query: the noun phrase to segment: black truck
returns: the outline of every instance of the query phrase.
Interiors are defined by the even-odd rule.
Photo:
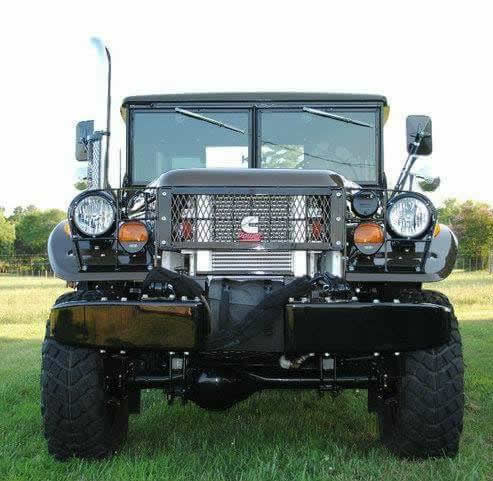
[[[451,229],[437,223],[436,209],[425,195],[412,190],[415,182],[428,191],[436,189],[440,180],[414,175],[412,168],[418,156],[431,153],[431,120],[425,116],[409,116],[407,122],[407,160],[396,185],[389,189],[384,172],[383,129],[390,110],[385,97],[377,95],[273,92],[155,95],[126,97],[120,110],[127,130],[124,175],[117,189],[108,182],[109,131],[93,131],[93,122],[80,122],[77,129],[77,159],[89,161],[88,187],[71,202],[67,219],[56,227],[49,238],[48,249],[52,270],[74,288],[54,302],[42,348],[41,407],[48,450],[56,457],[97,458],[112,454],[126,438],[129,414],[140,412],[141,389],[162,389],[169,403],[191,401],[205,409],[223,411],[263,389],[308,389],[331,394],[354,388],[368,390],[368,412],[376,413],[381,441],[395,453],[410,457],[451,456],[457,454],[464,408],[462,343],[452,305],[442,293],[422,288],[423,283],[441,281],[449,275],[456,259],[457,241]]]

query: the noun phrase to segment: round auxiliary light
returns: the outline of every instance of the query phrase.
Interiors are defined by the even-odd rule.
[[[120,225],[118,232],[118,239],[123,248],[130,253],[136,253],[142,250],[148,241],[149,237],[148,231],[144,223],[134,220],[130,221],[124,222]]]
[[[384,235],[382,227],[378,224],[374,223],[362,223],[357,226],[354,232],[354,243],[360,252],[369,255],[375,254],[381,247],[384,241]]]
[[[113,226],[115,219],[115,208],[111,199],[104,195],[98,194],[86,195],[75,201],[71,211],[71,216],[76,227],[82,234],[93,237],[100,236],[105,233]]]
[[[353,195],[352,204],[352,208],[355,214],[363,218],[370,217],[376,213],[379,207],[380,203],[379,199],[375,192],[362,190],[357,192]]]
[[[433,219],[432,207],[422,198],[417,195],[403,194],[398,196],[389,203],[387,211],[387,223],[392,232],[401,237],[414,238],[421,236],[428,230]]]

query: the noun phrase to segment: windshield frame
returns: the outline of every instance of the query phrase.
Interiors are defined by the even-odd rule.
[[[126,127],[126,165],[125,184],[138,187],[148,185],[140,183],[134,183],[132,178],[133,148],[133,117],[136,112],[142,113],[146,112],[151,113],[168,112],[173,113],[176,107],[204,114],[216,112],[242,112],[248,114],[248,130],[249,168],[260,168],[261,162],[261,112],[265,110],[274,111],[287,111],[302,112],[303,106],[323,110],[329,110],[337,114],[352,111],[376,112],[375,119],[375,156],[377,173],[376,181],[361,181],[349,179],[363,186],[374,186],[385,187],[385,180],[383,150],[383,102],[373,101],[343,102],[321,102],[305,101],[287,102],[210,102],[205,103],[189,102],[158,103],[146,105],[130,105],[125,119]]]

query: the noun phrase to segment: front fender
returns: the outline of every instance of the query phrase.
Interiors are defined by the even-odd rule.
[[[450,228],[441,224],[439,233],[432,240],[426,261],[424,267],[424,272],[415,273],[365,272],[346,272],[346,279],[351,282],[399,282],[412,283],[435,282],[443,280],[449,276],[453,269],[457,258],[458,244],[457,238]]]
[[[458,241],[456,236],[452,230],[447,226],[440,224],[440,231],[438,235],[434,237],[431,244],[428,258],[425,264],[425,274],[432,277],[431,281],[439,281],[444,279],[449,276],[453,269],[457,258],[458,246]]]
[[[47,247],[49,261],[52,269],[56,276],[67,281],[77,282],[78,281],[101,281],[105,280],[112,281],[124,280],[143,281],[148,272],[116,272],[112,270],[107,272],[80,272],[77,259],[73,251],[74,247],[71,238],[65,231],[65,226],[68,221],[62,221],[54,228],[49,237]]]

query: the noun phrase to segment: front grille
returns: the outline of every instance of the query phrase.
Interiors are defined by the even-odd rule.
[[[292,252],[286,251],[238,251],[234,252],[226,251],[214,251],[212,254],[212,271],[215,273],[224,273],[233,272],[265,274],[269,273],[282,274],[292,274],[293,270],[293,256]]]
[[[172,194],[171,203],[171,243],[183,246],[194,244],[231,244],[256,242],[267,246],[276,244],[317,243],[330,244],[331,196],[330,192],[326,194],[312,195],[242,194],[199,194],[177,193]]]

